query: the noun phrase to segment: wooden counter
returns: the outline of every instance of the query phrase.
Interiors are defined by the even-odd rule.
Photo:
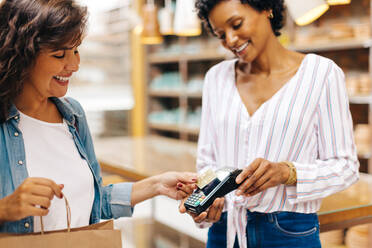
[[[140,180],[149,176],[172,170],[175,171],[195,171],[196,151],[196,144],[177,140],[151,136],[144,138],[132,138],[126,137],[99,139],[95,140],[95,145],[97,157],[101,165],[103,171],[119,175],[130,181]],[[348,189],[328,197],[324,199],[320,211],[318,212],[321,230],[323,232],[336,229],[341,229],[359,224],[372,223],[372,175],[362,174],[360,180],[354,185]]]
[[[169,171],[195,171],[196,151],[196,144],[172,139],[151,136],[147,138],[130,138],[126,137],[99,139],[94,141],[96,154],[103,171],[105,171],[119,175],[131,181],[135,181],[143,179],[147,177]]]
[[[356,225],[368,223],[372,223],[372,175],[361,173],[360,176],[360,180],[355,184],[343,191],[327,197],[323,200],[321,208],[318,213],[320,223],[321,227],[321,231],[325,232],[330,230],[341,229]]]

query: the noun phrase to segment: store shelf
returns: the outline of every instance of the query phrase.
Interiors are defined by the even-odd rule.
[[[351,49],[368,48],[372,46],[372,40],[370,39],[346,39],[344,40],[335,40],[333,41],[327,40],[323,42],[316,42],[309,44],[301,45],[303,44],[293,44],[287,47],[289,48],[289,49],[302,52],[316,52],[333,51]]]
[[[202,98],[202,92],[197,92],[193,93],[188,93],[185,95],[189,98]]]
[[[367,154],[358,154],[358,158],[361,159],[367,159],[367,160],[371,158],[371,154],[369,153],[365,153]]]
[[[189,134],[198,135],[199,133],[199,129],[197,128],[191,128],[184,125],[170,124],[151,123],[149,123],[149,128],[150,128],[163,131],[168,131],[180,133],[181,132]]]
[[[156,97],[165,97],[163,98],[169,97],[173,97],[175,98],[183,96],[185,97],[192,98],[201,98],[202,96],[202,92],[189,93],[180,91],[173,91],[155,90],[151,90],[148,92],[149,96]]]
[[[368,95],[364,96],[349,96],[349,102],[352,104],[371,104],[372,102],[372,97],[371,95]]]
[[[148,96],[159,97],[180,97],[182,93],[179,91],[172,91],[156,90],[150,90],[148,94],[150,95]]]
[[[182,60],[185,61],[191,61],[212,60],[220,60],[225,59],[228,55],[224,53],[213,51],[210,51],[206,52],[191,54],[187,53],[179,54],[164,54],[158,53],[160,54],[152,54],[148,56],[148,62],[151,63],[155,64],[168,63],[177,63]]]

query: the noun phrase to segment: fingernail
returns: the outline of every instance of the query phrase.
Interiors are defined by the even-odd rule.
[[[178,183],[177,186],[178,188],[182,188],[180,187],[184,186],[180,183]]]
[[[190,180],[193,182],[196,182],[197,180],[198,179],[194,178]]]

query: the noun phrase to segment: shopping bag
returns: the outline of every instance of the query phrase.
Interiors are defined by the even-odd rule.
[[[44,232],[43,224],[41,225],[42,233],[22,234],[0,234],[0,248],[77,248],[122,248],[121,234],[120,230],[114,230],[112,220],[78,228],[70,228],[70,219],[69,208],[67,200],[65,198],[67,213],[67,229],[56,231]],[[42,224],[42,217],[41,222]]]

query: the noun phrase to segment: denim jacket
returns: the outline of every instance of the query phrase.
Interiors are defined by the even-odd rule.
[[[91,170],[94,180],[94,200],[90,217],[90,224],[96,223],[101,219],[106,219],[115,218],[132,215],[133,209],[130,204],[131,200],[132,183],[121,183],[104,187],[102,185],[102,179],[100,173],[100,168],[96,158],[90,133],[84,112],[80,104],[75,100],[71,98],[51,98],[67,123],[77,148],[82,158],[86,160]],[[0,199],[12,194],[19,185],[28,177],[27,167],[27,161],[25,157],[25,149],[22,134],[18,127],[19,119],[19,113],[14,104],[10,110],[9,115],[5,122],[0,124]],[[33,232],[33,217],[31,216],[18,221],[10,222],[5,222],[0,225],[0,232],[17,233],[28,233]]]

